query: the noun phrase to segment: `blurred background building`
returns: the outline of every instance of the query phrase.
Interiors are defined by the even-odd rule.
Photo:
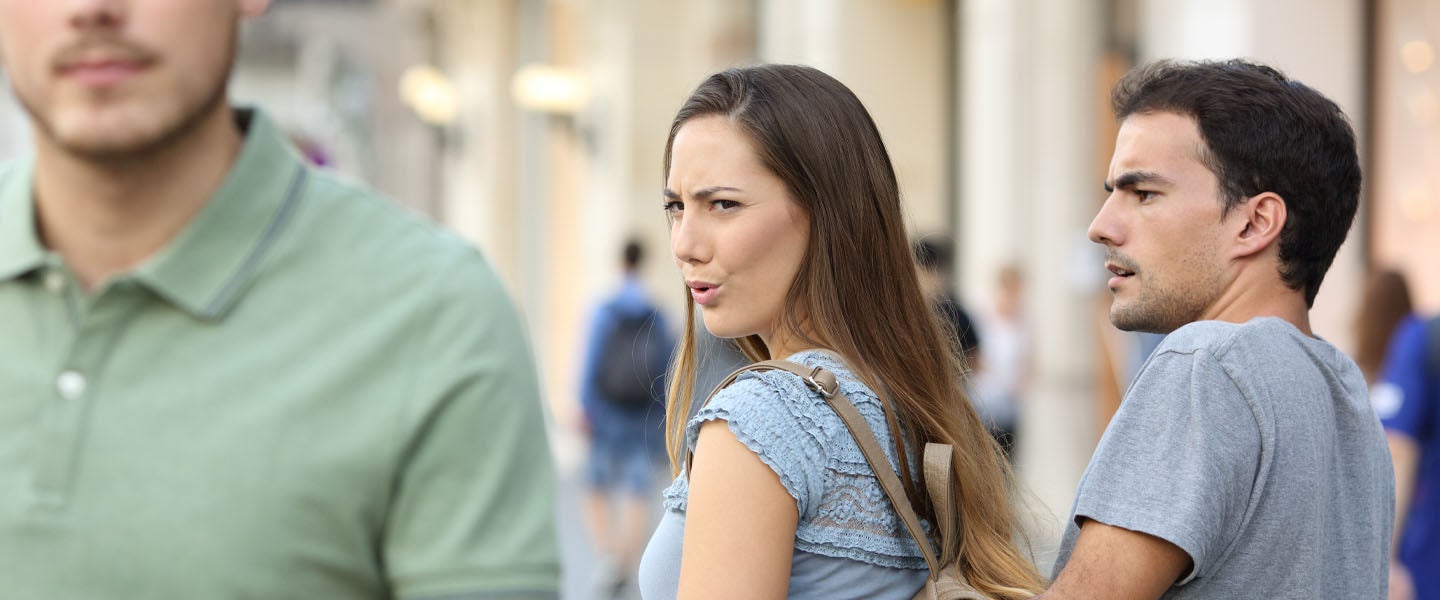
[[[715,69],[756,62],[799,62],[822,68],[850,86],[873,112],[898,170],[913,235],[944,233],[956,239],[959,297],[975,306],[994,296],[995,274],[1005,264],[1019,264],[1026,274],[1026,312],[1034,352],[1017,459],[1022,480],[1039,500],[1042,525],[1057,527],[1100,432],[1148,343],[1109,327],[1101,251],[1086,239],[1086,227],[1104,196],[1101,188],[1116,128],[1108,107],[1108,88],[1128,67],[1155,58],[1248,57],[1272,64],[1340,102],[1359,131],[1368,180],[1360,218],[1320,294],[1312,316],[1317,333],[1347,350],[1354,340],[1349,327],[1366,273],[1390,265],[1407,275],[1422,313],[1440,309],[1440,192],[1440,0],[277,0],[269,15],[247,26],[233,90],[236,99],[266,106],[314,160],[367,183],[458,231],[486,251],[525,312],[546,386],[562,473],[578,464],[576,389],[586,313],[614,281],[614,250],[632,233],[659,251],[669,246],[661,206],[661,154],[673,114],[689,91]],[[0,159],[25,152],[29,133],[21,112],[9,94],[0,96]],[[684,299],[674,266],[654,259],[644,274],[678,323]],[[583,536],[576,521],[566,535]]]

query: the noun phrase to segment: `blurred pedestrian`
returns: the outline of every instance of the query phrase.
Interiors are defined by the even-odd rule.
[[[1387,435],[1395,476],[1396,506],[1395,536],[1392,548],[1390,599],[1440,600],[1440,442],[1436,442],[1440,426],[1440,318],[1427,319],[1413,313],[1405,280],[1399,273],[1387,271],[1377,274],[1368,289],[1360,320],[1373,322],[1370,330],[1362,331],[1359,345],[1362,367],[1368,364],[1378,371],[1371,399]],[[1384,361],[1375,365],[1376,354]]]
[[[31,118],[35,156],[0,168],[0,511],[0,577],[6,598],[135,599],[556,597],[558,573],[550,465],[535,370],[520,320],[496,275],[473,248],[368,191],[306,165],[263,110],[230,106],[227,91],[241,20],[263,13],[267,0],[50,2],[0,0],[0,52],[8,80]]]
[[[1019,430],[1019,408],[1029,382],[1031,356],[1030,335],[1023,311],[1023,274],[1018,265],[1011,264],[1001,268],[996,275],[997,285],[993,302],[980,313],[981,330],[986,341],[984,354],[975,374],[975,403],[982,418],[1008,457],[1012,457]]]
[[[1371,274],[1366,284],[1354,321],[1354,331],[1356,338],[1355,362],[1369,383],[1374,384],[1378,382],[1389,346],[1397,329],[1405,320],[1416,320],[1408,284],[1403,274],[1393,269],[1382,269]]]
[[[670,388],[668,441],[677,478],[665,493],[665,512],[641,563],[641,588],[645,598],[910,598],[927,582],[931,540],[923,535],[924,550],[902,522],[900,508],[913,506],[933,524],[936,520],[915,467],[927,442],[953,443],[953,492],[963,531],[948,532],[938,541],[944,557],[966,552],[953,573],[997,599],[1025,598],[1039,590],[1039,576],[1016,544],[1007,468],[999,450],[966,400],[959,361],[921,291],[903,223],[895,174],[874,123],[855,95],[835,79],[809,67],[769,65],[723,71],[705,80],[686,101],[673,122],[665,153],[667,213],[671,221],[671,247],[688,289],[688,306],[701,305],[705,328],[719,337],[737,338],[750,360],[786,359],[811,373],[806,380],[787,371],[745,372],[690,418],[696,363],[693,334],[684,334]],[[893,503],[849,429],[823,395],[848,398],[878,442],[876,463],[898,471],[905,484]]]
[[[658,307],[651,301],[640,280],[639,270],[643,259],[643,247],[636,239],[625,243],[621,257],[622,281],[619,289],[599,307],[592,321],[582,379],[581,399],[590,445],[586,469],[586,520],[602,562],[595,591],[606,598],[618,595],[631,578],[650,530],[657,454],[651,450],[653,442],[663,439],[664,392],[665,374],[675,342]]]
[[[1110,194],[1089,228],[1090,238],[1106,248],[1112,322],[1120,329],[1168,333],[1133,383],[1083,475],[1056,565],[1058,576],[1045,598],[1299,599],[1384,597],[1393,513],[1393,489],[1384,437],[1367,398],[1364,377],[1353,361],[1311,332],[1308,311],[1356,212],[1361,179],[1353,131],[1339,107],[1316,91],[1268,67],[1234,59],[1226,62],[1155,62],[1130,71],[1115,88],[1111,103],[1121,126],[1105,184]]]
[[[958,342],[966,372],[973,372],[981,354],[981,337],[974,322],[955,295],[953,284],[953,247],[949,240],[932,235],[917,240],[911,245],[919,271],[919,279],[922,291],[948,328],[948,333]]]

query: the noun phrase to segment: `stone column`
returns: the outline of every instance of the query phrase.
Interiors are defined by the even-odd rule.
[[[851,88],[864,103],[875,120],[895,166],[911,232],[917,234],[949,232],[951,110],[948,104],[954,79],[950,59],[953,46],[948,22],[949,0],[915,0],[884,2],[869,0],[761,0],[760,58],[767,62],[803,63],[824,70]]]
[[[1006,263],[1017,263],[1026,273],[1026,316],[1032,339],[1032,367],[1029,390],[1021,409],[1017,473],[1031,500],[1021,510],[1031,517],[1038,564],[1048,569],[1073,493],[1094,446],[1092,419],[1093,361],[1097,321],[1091,306],[1103,262],[1085,235],[1099,194],[1099,175],[1093,172],[1102,27],[1099,0],[965,0],[960,13],[961,92],[960,97],[960,233],[966,290],[972,306],[985,306],[993,296],[994,273]]]
[[[482,249],[512,287],[518,287],[521,264],[516,236],[517,210],[518,159],[516,155],[518,115],[510,96],[510,77],[517,65],[518,6],[511,0],[472,2],[461,0],[440,0],[433,5],[436,52],[444,72],[450,77],[462,101],[458,120],[446,134],[442,212],[445,223]]]

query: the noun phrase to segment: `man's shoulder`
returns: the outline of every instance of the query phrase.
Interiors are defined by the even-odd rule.
[[[461,276],[474,268],[489,273],[490,267],[473,245],[429,218],[364,185],[318,169],[311,169],[307,178],[306,200],[297,217],[298,234],[307,238],[307,244],[329,259],[364,265],[367,275],[375,276],[390,272],[413,274],[425,273]]]
[[[363,185],[317,169],[310,169],[306,175],[305,192],[283,234],[285,248],[272,263],[277,268],[268,272],[268,276],[305,281],[304,286],[323,288],[358,305],[411,305],[422,311],[448,307],[471,311],[512,310],[513,304],[498,273],[475,245],[420,214]]]
[[[458,241],[427,217],[403,205],[385,193],[376,190],[361,182],[321,169],[307,167],[305,198],[309,210],[334,227],[327,227],[332,231],[345,231],[342,224],[358,230],[412,237],[422,243],[448,245]]]
[[[1256,377],[1268,379],[1292,377],[1317,370],[1328,373],[1329,377],[1352,387],[1364,388],[1362,376],[1352,360],[1334,345],[1323,339],[1308,335],[1286,320],[1275,317],[1261,317],[1242,323],[1211,321],[1198,321],[1177,329],[1164,339],[1154,354],[1175,353],[1192,354],[1241,379]]]
[[[1203,382],[1198,388],[1214,396],[1245,397],[1241,390],[1252,369],[1281,360],[1294,349],[1284,347],[1289,330],[1301,335],[1293,326],[1279,319],[1255,319],[1244,323],[1237,323],[1207,320],[1189,323],[1168,334],[1155,349],[1137,377],[1132,389],[1132,394],[1151,395],[1178,401],[1179,396],[1169,393],[1180,382]]]
[[[1227,348],[1247,332],[1246,328],[1251,323],[1241,324],[1210,320],[1203,320],[1189,323],[1166,335],[1157,348],[1156,353],[1165,351],[1191,353],[1201,350],[1217,351]]]
[[[1305,336],[1295,326],[1280,318],[1266,317],[1253,319],[1243,323],[1238,323],[1210,320],[1195,321],[1185,325],[1168,334],[1157,348],[1156,353],[1169,351],[1189,354],[1204,351],[1221,360],[1236,354],[1238,350],[1249,350],[1257,348],[1270,348],[1290,344]]]

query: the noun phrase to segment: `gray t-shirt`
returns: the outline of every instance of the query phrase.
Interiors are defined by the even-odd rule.
[[[1392,467],[1381,427],[1368,402],[1365,381],[1354,363],[1329,343],[1307,336],[1283,319],[1263,318],[1240,324],[1206,321],[1186,325],[1169,335],[1144,366],[1108,428],[1081,480],[1054,572],[1058,574],[1070,557],[1083,518],[1159,537],[1185,550],[1194,566],[1162,597],[1171,599],[1296,598],[1385,598],[1394,501]]]

